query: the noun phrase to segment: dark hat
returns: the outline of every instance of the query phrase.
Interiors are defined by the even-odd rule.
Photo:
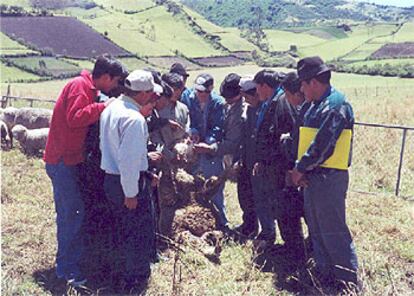
[[[195,81],[194,88],[199,91],[204,92],[211,92],[214,86],[214,79],[210,74],[204,73],[199,75],[198,75]]]
[[[176,73],[186,78],[187,77],[189,77],[189,75],[186,70],[184,66],[180,63],[175,63],[171,66],[170,71],[172,73]]]
[[[183,76],[180,75],[176,73],[170,72],[171,73],[166,73],[162,75],[162,80],[172,87],[178,89],[183,87],[184,85]]]
[[[300,81],[307,80],[317,76],[323,73],[330,71],[330,69],[323,61],[319,56],[315,56],[313,57],[307,57],[300,60],[297,65],[297,70]]]
[[[233,98],[240,94],[240,81],[241,77],[237,74],[233,73],[231,73],[226,76],[221,84],[220,89],[220,93],[224,98],[229,99]]]
[[[295,93],[299,91],[300,91],[301,84],[298,76],[296,72],[290,72],[288,73],[287,73],[281,84],[283,88],[294,94]]]

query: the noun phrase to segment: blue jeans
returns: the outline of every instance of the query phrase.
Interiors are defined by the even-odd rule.
[[[79,265],[83,250],[83,238],[81,229],[85,213],[84,210],[84,202],[81,195],[78,180],[78,166],[74,165],[66,165],[61,161],[57,164],[46,164],[46,171],[52,182],[56,212],[57,234],[57,244],[58,246],[56,258],[56,273],[59,278],[64,278],[69,279],[76,278],[81,276]]]
[[[357,278],[358,260],[350,232],[346,223],[345,206],[345,200],[348,187],[349,177],[347,171],[342,171],[329,169],[318,173],[312,173],[307,176],[310,185],[304,189],[304,198],[305,215],[313,245],[314,257],[318,270],[324,275],[333,273],[336,280],[357,283]]]
[[[136,281],[142,281],[147,279],[150,275],[150,263],[152,259],[155,247],[154,242],[154,227],[149,190],[149,186],[144,185],[141,178],[140,192],[138,196],[138,207],[134,210],[129,210],[124,205],[124,200],[125,196],[120,181],[120,176],[105,174],[104,187],[107,199],[110,201],[112,210],[114,215],[114,230],[115,228],[114,252],[116,259],[114,269],[117,276],[121,276],[128,284],[132,284]]]
[[[223,157],[213,157],[209,155],[200,155],[197,171],[201,173],[206,179],[212,176],[220,176],[224,170]],[[224,200],[224,184],[219,187],[219,188],[217,193],[213,196],[212,200],[214,204],[217,208],[219,212],[220,226],[227,226],[228,222],[227,215],[226,217],[226,212]]]

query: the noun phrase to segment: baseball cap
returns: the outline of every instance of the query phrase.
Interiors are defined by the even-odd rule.
[[[186,70],[184,66],[180,63],[175,63],[171,66],[170,71],[170,73],[176,73],[186,78],[186,77],[190,76],[189,75]]]
[[[154,78],[151,72],[143,70],[136,70],[132,72],[126,77],[126,78],[124,83],[125,87],[133,91],[153,91],[157,93],[162,93],[163,89],[162,89],[161,85],[157,84],[154,82]]]
[[[237,74],[235,73],[231,73],[226,76],[221,84],[220,89],[220,93],[224,98],[229,99],[233,98],[240,94],[240,85],[239,85],[241,77]]]
[[[214,84],[214,79],[210,74],[204,73],[199,75],[198,75],[195,81],[194,88],[199,91],[204,92],[209,92],[213,90]]]

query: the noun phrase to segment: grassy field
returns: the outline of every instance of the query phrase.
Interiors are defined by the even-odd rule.
[[[71,63],[69,63],[63,60],[52,57],[41,57],[37,56],[35,57],[29,57],[9,58],[8,60],[17,67],[25,69],[26,68],[37,73],[42,73],[47,76],[57,77],[60,75],[64,74],[80,72],[81,69],[77,66]],[[13,80],[13,77],[9,78]]]
[[[414,58],[407,58],[405,59],[390,59],[372,60],[362,61],[351,63],[351,65],[363,66],[364,65],[368,66],[381,65],[388,64],[393,66],[400,65],[408,64],[410,65],[414,65]]]
[[[285,51],[289,50],[291,45],[296,45],[300,49],[304,47],[311,46],[323,43],[327,40],[312,35],[305,32],[297,32],[299,33],[289,31],[275,30],[265,30],[266,35],[268,39],[271,50],[276,51]]]
[[[4,93],[3,90],[3,86],[6,87],[5,83],[10,83],[11,81],[22,80],[35,80],[40,79],[40,76],[27,72],[21,70],[15,67],[11,67],[7,66],[3,63],[0,63],[0,70],[2,86],[2,93]]]
[[[117,1],[111,0],[95,0],[97,1],[93,1],[99,5],[103,5],[106,8],[113,8],[121,10],[129,10],[133,11],[145,9],[154,6],[154,1],[150,0],[141,0],[137,1],[133,0],[115,0]]]
[[[343,38],[335,40],[330,40],[320,44],[315,45],[302,48],[299,48],[299,52],[301,56],[308,56],[313,55],[316,53],[326,60],[331,60],[339,58],[354,50],[358,48],[372,39],[376,37],[386,35],[390,35],[396,28],[396,26],[392,24],[385,24],[381,25],[370,26],[362,25],[352,27],[352,31],[347,38]]]
[[[8,36],[1,32],[0,33],[0,54],[3,55],[14,55],[21,54],[34,53],[36,52],[27,48],[21,44],[8,37]]]
[[[45,172],[43,161],[37,158],[27,158],[17,149],[2,153],[2,274],[2,295],[62,295],[67,288],[53,277],[54,256],[56,251],[55,236],[56,232],[54,206],[50,182]],[[374,196],[351,192],[348,198],[348,220],[357,248],[360,264],[360,274],[365,286],[365,295],[409,295],[413,288],[412,277],[413,273],[414,247],[412,243],[414,217],[410,217],[411,203],[402,199],[384,195]],[[253,267],[251,242],[244,245],[229,243],[223,247],[220,265],[213,264],[191,248],[182,245],[184,252],[177,255],[172,252],[166,254],[168,260],[154,266],[147,294],[152,295],[292,295],[275,272],[263,272]],[[230,221],[234,224],[240,223],[240,213],[235,193],[235,185],[230,183],[226,185],[225,195]],[[86,294],[103,295],[108,287],[96,282],[90,284],[96,286]],[[180,277],[173,281],[174,269],[180,270]],[[75,295],[74,291],[67,291],[69,295]]]
[[[91,26],[96,30],[102,33],[107,32],[109,38],[117,44],[131,52],[143,56],[152,56],[175,55],[175,51],[178,51],[189,57],[201,57],[206,56],[221,55],[222,53],[214,48],[201,37],[192,32],[189,26],[182,21],[173,17],[163,6],[159,6],[136,14],[129,15],[114,11],[105,16],[92,19],[83,19],[83,21]]]

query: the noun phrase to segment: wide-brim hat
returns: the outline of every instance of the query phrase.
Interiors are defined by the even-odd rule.
[[[300,82],[301,81],[308,80],[326,72],[331,71],[331,70],[323,61],[319,56],[314,56],[312,57],[307,57],[300,60],[297,65],[297,70]]]

